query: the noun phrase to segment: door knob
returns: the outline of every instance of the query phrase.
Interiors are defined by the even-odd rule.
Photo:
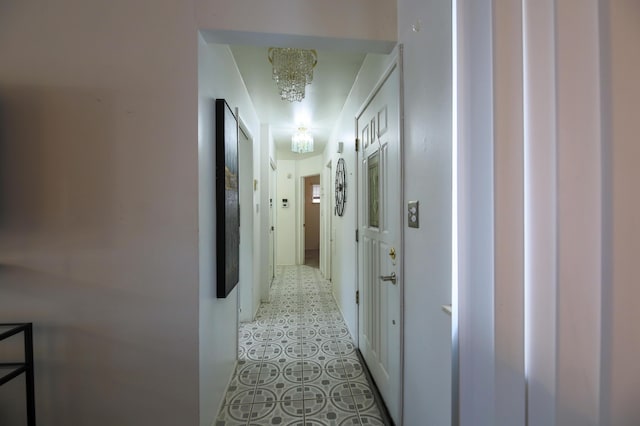
[[[392,272],[392,274],[387,276],[381,275],[380,278],[383,281],[388,281],[392,282],[392,284],[396,285],[396,273],[394,272]]]

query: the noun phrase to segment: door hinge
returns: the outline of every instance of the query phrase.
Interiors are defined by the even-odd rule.
[[[356,242],[359,242],[359,230],[356,229],[355,234],[355,238]]]
[[[355,151],[358,152],[359,150],[360,139],[358,138],[356,138],[355,143]]]
[[[356,304],[359,305],[359,290],[357,290],[356,293]]]

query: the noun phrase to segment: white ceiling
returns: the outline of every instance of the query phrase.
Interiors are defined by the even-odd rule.
[[[366,53],[343,52],[318,50],[318,62],[315,68],[312,83],[306,87],[306,97],[300,102],[282,101],[275,83],[272,79],[272,69],[267,55],[268,47],[231,45],[231,49],[261,123],[270,123],[277,150],[284,154],[290,152],[291,136],[300,124],[306,124],[313,135],[315,148],[313,156],[323,151],[365,57]]]

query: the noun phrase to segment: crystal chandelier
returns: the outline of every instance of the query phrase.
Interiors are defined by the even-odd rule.
[[[292,139],[291,150],[296,153],[308,153],[314,151],[314,141],[313,137],[305,127],[301,127],[293,134]]]
[[[313,76],[313,69],[317,63],[317,52],[314,50],[310,50],[290,48],[272,48],[268,49],[268,56],[269,60],[272,64],[272,76],[276,83],[280,92],[281,99],[291,101],[301,101],[305,96],[305,86],[311,83]]]

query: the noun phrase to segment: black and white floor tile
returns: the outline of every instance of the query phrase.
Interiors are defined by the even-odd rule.
[[[317,269],[306,266],[278,267],[278,274],[271,288],[271,302],[262,304],[254,322],[241,324],[238,367],[227,391],[223,407],[216,421],[216,426],[244,425],[329,426],[385,425],[367,377],[356,353],[356,349],[331,292],[331,283],[322,279]]]

